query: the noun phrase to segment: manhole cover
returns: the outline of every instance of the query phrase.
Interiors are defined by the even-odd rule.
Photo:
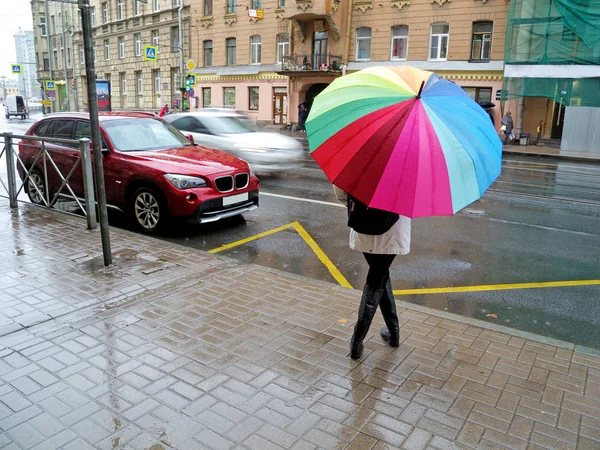
[[[481,209],[477,209],[467,208],[462,211],[465,213],[471,215],[485,215],[485,211]]]

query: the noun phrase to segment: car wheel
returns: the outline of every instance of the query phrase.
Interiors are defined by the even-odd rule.
[[[40,205],[46,205],[45,201],[46,191],[44,179],[42,173],[36,168],[32,168],[30,172],[26,187],[27,193],[29,198],[32,203]]]
[[[167,206],[162,193],[151,187],[143,187],[136,190],[132,197],[130,208],[129,207],[131,218],[135,227],[145,232],[152,233],[161,229],[168,220],[169,215]]]

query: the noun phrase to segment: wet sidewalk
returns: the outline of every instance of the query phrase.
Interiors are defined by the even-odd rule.
[[[377,334],[383,323],[378,315],[360,363],[347,357],[359,292],[254,265],[246,265],[116,229],[111,232],[115,263],[110,269],[103,268],[99,231],[88,232],[82,219],[23,205],[11,212],[6,199],[0,197],[0,448],[7,449],[254,449],[453,449],[600,449],[600,357],[582,353],[569,343],[547,341],[479,322],[398,302],[402,341],[398,350],[385,346]]]

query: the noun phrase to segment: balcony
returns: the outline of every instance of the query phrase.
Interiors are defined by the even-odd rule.
[[[310,54],[297,54],[283,57],[282,66],[280,74],[291,74],[298,75],[302,73],[312,75],[329,73],[337,76],[341,71],[341,67],[342,55],[333,55],[329,53],[314,53]]]
[[[285,19],[306,19],[310,17],[324,17],[333,13],[340,7],[340,0],[296,0],[286,2],[285,13]]]

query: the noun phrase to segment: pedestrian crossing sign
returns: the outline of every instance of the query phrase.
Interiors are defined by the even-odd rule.
[[[55,90],[55,81],[53,80],[46,80],[46,90]]]
[[[144,59],[148,61],[152,61],[156,62],[157,60],[158,50],[157,52],[157,47],[155,46],[146,45],[144,48]]]
[[[22,66],[19,64],[11,64],[12,73],[15,74],[21,74],[22,72]]]

